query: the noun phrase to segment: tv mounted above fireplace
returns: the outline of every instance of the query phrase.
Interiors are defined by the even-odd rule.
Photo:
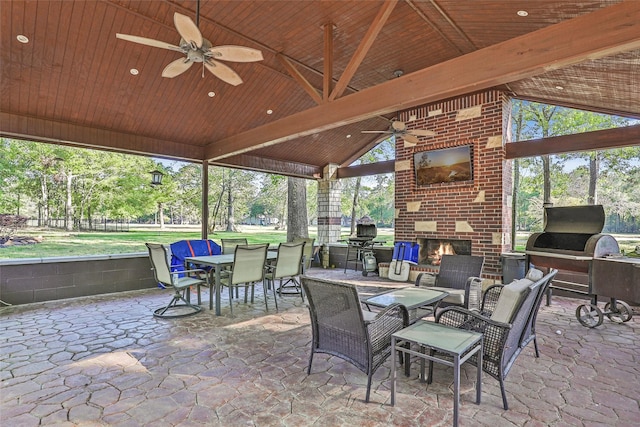
[[[443,183],[473,181],[473,145],[465,145],[448,148],[417,152],[414,155],[414,165],[416,184],[418,186],[426,186]]]

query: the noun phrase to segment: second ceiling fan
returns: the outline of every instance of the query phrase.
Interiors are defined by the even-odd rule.
[[[398,136],[407,142],[413,144],[417,144],[419,141],[418,137],[424,137],[435,136],[436,134],[435,132],[430,130],[424,129],[408,129],[405,122],[395,120],[391,120],[390,126],[388,130],[380,131],[362,131],[362,133],[383,134]]]
[[[219,61],[242,62],[254,62],[263,60],[262,51],[255,49],[241,46],[231,45],[213,46],[211,42],[203,37],[197,25],[188,16],[175,12],[174,17],[174,24],[181,38],[178,45],[173,45],[169,43],[153,39],[126,34],[116,33],[117,38],[141,44],[180,52],[186,56],[169,63],[162,72],[163,77],[172,78],[184,73],[195,63],[203,63],[203,78],[205,68],[215,76],[227,83],[236,86],[243,82],[241,77],[232,69]],[[195,20],[199,21],[199,6]]]

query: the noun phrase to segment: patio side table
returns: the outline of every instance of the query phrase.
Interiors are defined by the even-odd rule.
[[[482,353],[483,337],[481,333],[474,332],[426,321],[420,321],[393,334],[391,344],[391,406],[395,405],[396,367],[396,351],[405,353],[407,358],[413,355],[421,359],[421,381],[425,381],[425,360],[454,367],[454,406],[453,423],[454,427],[458,424],[460,374],[460,366],[472,356],[478,353],[476,393],[476,403],[479,404],[481,400]],[[437,356],[433,351],[452,357],[453,361]],[[411,350],[411,344],[418,346],[420,351]],[[405,346],[397,345],[398,341],[409,345]]]

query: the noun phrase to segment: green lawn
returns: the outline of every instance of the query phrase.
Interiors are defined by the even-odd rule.
[[[127,232],[66,232],[58,230],[30,228],[18,231],[17,235],[38,238],[42,242],[34,244],[0,247],[0,259],[33,258],[68,256],[146,252],[145,242],[168,244],[183,239],[200,239],[200,233],[199,228],[168,228],[164,231],[153,227],[132,228]],[[249,243],[265,243],[276,244],[286,241],[286,230],[276,230],[272,227],[248,226],[240,226],[242,232],[231,232],[217,231],[208,237],[220,244],[221,238],[246,237]],[[393,245],[393,229],[378,229],[378,234],[381,239],[388,238],[388,245]],[[309,237],[316,238],[317,234],[315,227],[309,227]],[[346,237],[350,232],[345,227],[342,234]]]
[[[139,252],[147,252],[144,244],[148,242],[168,244],[183,239],[200,239],[200,232],[198,227],[186,228],[181,227],[171,228],[163,231],[156,227],[138,227],[126,232],[67,232],[56,230],[31,228],[18,231],[17,235],[41,238],[41,243],[17,246],[0,247],[0,259],[35,258],[86,255],[113,254]],[[219,243],[222,238],[242,237],[247,239],[249,243],[265,243],[276,244],[286,241],[286,230],[276,230],[272,227],[250,226],[240,226],[241,232],[234,233],[221,231],[217,231],[208,237]],[[627,254],[632,254],[636,246],[640,245],[640,235],[617,235],[613,235],[617,240],[621,249]],[[393,245],[394,238],[393,229],[378,228],[378,239],[387,241],[386,246]],[[516,241],[516,251],[524,251],[528,235],[520,232]],[[310,237],[316,238],[317,232],[315,227],[309,227],[309,233]],[[342,228],[342,236],[348,236],[350,229]]]

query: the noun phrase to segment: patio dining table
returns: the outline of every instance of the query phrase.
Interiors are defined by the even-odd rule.
[[[226,267],[233,266],[235,254],[222,254],[218,255],[190,257],[185,258],[186,262],[187,262],[199,265],[203,265],[212,267],[208,278],[210,290],[209,295],[209,308],[213,310],[213,295],[215,291],[215,312],[218,317],[221,313],[220,295],[221,283],[221,271]],[[277,257],[277,251],[267,251],[267,260],[275,260]]]

